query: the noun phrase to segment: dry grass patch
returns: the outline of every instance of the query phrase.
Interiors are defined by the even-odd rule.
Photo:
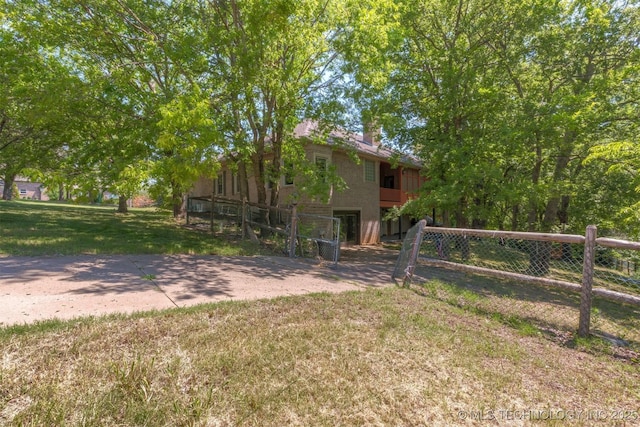
[[[44,323],[31,327],[3,329],[0,333],[0,424],[14,425],[422,425],[483,424],[487,421],[465,419],[494,415],[498,424],[530,424],[529,420],[505,418],[510,410],[638,410],[640,370],[636,365],[559,346],[537,334],[526,335],[490,317],[479,315],[407,289],[392,288],[334,295],[320,294],[246,303],[227,303],[126,317],[80,320],[48,326]]]

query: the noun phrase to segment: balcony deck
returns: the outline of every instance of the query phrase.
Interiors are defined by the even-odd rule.
[[[408,200],[412,198],[410,194],[398,189],[384,188],[380,188],[380,207],[387,208],[395,206],[400,206],[404,204]]]

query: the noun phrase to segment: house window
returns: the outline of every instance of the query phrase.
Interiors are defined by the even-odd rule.
[[[290,186],[294,184],[294,171],[293,162],[286,160],[284,162],[284,185],[286,186]]]
[[[224,195],[225,193],[225,173],[223,172],[219,174],[218,175],[216,181],[216,194],[220,195]]]
[[[20,189],[19,192],[20,196],[26,196],[27,194],[27,190],[25,189]]]
[[[316,172],[321,181],[326,182],[327,180],[327,172],[328,160],[326,157],[316,156],[315,160]]]
[[[374,182],[376,181],[375,172],[375,162],[370,160],[364,160],[364,178],[366,182]]]
[[[233,173],[232,175],[231,192],[232,195],[239,193],[238,186],[238,175],[237,173]]]

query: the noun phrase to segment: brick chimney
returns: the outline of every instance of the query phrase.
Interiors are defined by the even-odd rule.
[[[363,142],[369,145],[374,146],[378,146],[380,143],[381,133],[381,129],[375,122],[367,121],[363,123]]]

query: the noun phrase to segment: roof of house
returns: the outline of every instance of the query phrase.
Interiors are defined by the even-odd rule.
[[[312,120],[304,120],[294,128],[294,136],[298,138],[312,138],[326,136],[329,144],[335,143],[337,139],[344,145],[355,149],[359,153],[385,160],[395,159],[401,164],[421,167],[421,162],[413,156],[389,148],[380,143],[370,142],[361,134],[340,129],[334,129],[326,130],[321,128],[319,122]]]

